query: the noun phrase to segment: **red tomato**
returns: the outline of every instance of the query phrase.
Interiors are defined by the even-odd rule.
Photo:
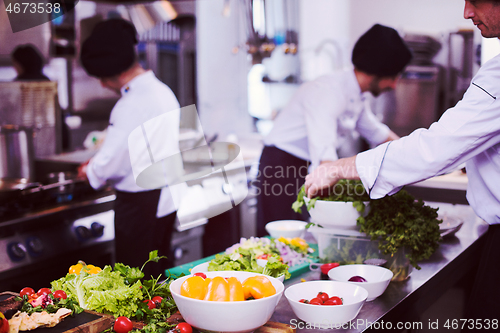
[[[145,300],[142,302],[147,303],[147,305],[150,310],[155,308],[156,306],[154,301],[152,300]]]
[[[37,294],[38,296],[51,294],[53,292],[49,289],[51,288],[42,288],[38,290]]]
[[[329,263],[321,265],[321,271],[323,274],[328,275],[329,270],[331,269],[339,266],[339,263]]]
[[[61,290],[56,290],[53,294],[54,297],[56,298],[63,299],[67,299],[67,295],[65,291]]]
[[[336,296],[332,296],[332,297],[328,299],[328,300],[324,302],[324,305],[341,305],[343,304],[342,299]]]
[[[29,287],[27,287],[23,288],[20,292],[20,296],[23,297],[25,295],[29,296],[28,297],[34,294],[35,294],[35,293],[34,289],[33,289]]]
[[[300,299],[299,302],[306,303],[306,304],[310,302],[309,301],[305,299]]]
[[[155,304],[158,307],[162,302],[163,298],[160,296],[156,296],[152,298],[152,300]]]
[[[316,298],[312,298],[309,302],[309,304],[318,305],[323,305],[323,301],[319,298],[315,297]]]
[[[119,316],[115,321],[113,328],[118,333],[126,333],[132,330],[133,329],[133,325],[131,320],[128,318],[124,316]]]
[[[185,322],[182,322],[178,324],[177,325],[175,328],[176,331],[182,333],[192,333],[192,328],[189,324]]]
[[[324,292],[319,292],[317,296],[317,298],[319,298],[323,303],[330,298],[328,294]]]
[[[204,279],[206,279],[206,275],[202,272],[198,272],[193,274],[195,276],[199,276],[203,278]]]

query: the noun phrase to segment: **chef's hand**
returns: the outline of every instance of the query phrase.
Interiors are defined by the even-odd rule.
[[[87,178],[87,167],[90,161],[90,160],[86,162],[81,164],[78,168],[77,171],[77,177],[82,178]]]
[[[306,176],[305,185],[305,190],[308,197],[311,198],[321,194],[327,191],[341,179],[360,179],[355,164],[356,155],[348,158],[340,159],[336,161],[328,162],[323,163],[310,174]]]

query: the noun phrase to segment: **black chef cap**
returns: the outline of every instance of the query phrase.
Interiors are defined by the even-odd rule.
[[[130,68],[135,60],[135,44],[137,44],[137,33],[135,27],[128,21],[121,19],[110,19],[97,24],[90,35],[82,45],[80,58],[82,65],[89,75],[97,77],[111,77],[119,74]]]
[[[23,45],[19,45],[12,53],[11,57],[21,65],[23,69],[25,74],[34,73],[38,73],[42,71],[43,65],[43,59],[36,47],[31,44],[25,44]]]
[[[412,57],[411,52],[396,30],[379,24],[376,24],[359,38],[354,47],[352,55],[352,62],[356,68],[366,73],[382,77],[387,77],[394,76],[401,72],[410,61]]]

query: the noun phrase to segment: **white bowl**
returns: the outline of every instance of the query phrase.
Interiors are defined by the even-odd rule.
[[[364,288],[351,284],[343,282],[318,280],[314,281],[300,282],[290,286],[285,291],[285,296],[289,302],[296,316],[311,326],[329,329],[338,328],[342,325],[354,319],[358,314],[368,296],[368,292]],[[337,296],[343,299],[343,304],[330,306],[324,305],[313,305],[299,302],[300,298],[309,300],[317,296],[318,292],[326,292],[330,297]]]
[[[355,265],[342,265],[330,270],[328,273],[329,278],[335,281],[345,282],[365,288],[368,292],[367,302],[373,300],[379,296],[385,291],[393,276],[393,272],[390,270],[383,267],[365,264],[357,264]],[[360,276],[366,279],[368,282],[352,282],[347,280],[354,276]]]
[[[208,272],[209,261],[195,266],[191,269],[191,274],[197,273],[200,272],[204,272],[202,273]],[[261,259],[257,259],[257,264],[264,267],[267,264],[267,260]],[[285,277],[284,275],[281,275],[276,278],[280,281],[283,282]]]
[[[303,237],[307,223],[302,221],[294,220],[280,220],[267,223],[265,226],[266,231],[268,232],[271,237],[276,238],[283,237],[288,238]]]
[[[357,229],[357,220],[361,214],[353,206],[353,202],[331,201],[317,200],[314,205],[315,206],[308,211],[311,217],[311,222],[318,224],[324,227],[343,229]],[[368,202],[365,202],[365,214],[368,214]],[[308,205],[310,199],[304,196],[304,200]]]
[[[276,289],[276,294],[262,299],[237,302],[220,302],[199,300],[179,295],[182,283],[192,275],[188,275],[173,281],[170,286],[170,290],[176,304],[184,320],[192,326],[200,330],[204,330],[222,332],[250,332],[265,324],[271,317],[284,291],[284,286],[282,282],[272,277],[268,277],[271,282]],[[236,277],[242,282],[247,278],[252,276],[261,275],[257,273],[233,271],[214,271],[205,273],[208,277],[212,278],[216,276],[229,277]]]

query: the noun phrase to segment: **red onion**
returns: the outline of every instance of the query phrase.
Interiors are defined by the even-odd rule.
[[[351,277],[348,281],[353,282],[366,282],[368,281],[364,278],[360,276],[355,276]]]

